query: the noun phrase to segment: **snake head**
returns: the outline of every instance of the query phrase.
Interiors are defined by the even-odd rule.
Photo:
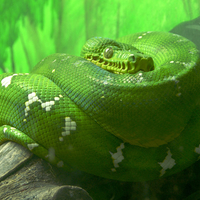
[[[146,55],[141,52],[136,48],[129,44],[121,43],[108,38],[96,37],[95,37],[88,40],[83,47],[81,53],[81,57],[82,57],[90,61],[96,65],[106,70],[117,74],[121,74],[128,73],[133,74],[139,71],[144,71],[146,72],[154,70],[154,66],[153,59],[149,56]]]

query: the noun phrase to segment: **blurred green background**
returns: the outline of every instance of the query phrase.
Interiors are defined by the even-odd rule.
[[[47,56],[56,52],[72,54],[79,56],[82,46],[86,40],[94,36],[108,37],[114,39],[129,34],[142,31],[169,31],[178,24],[182,22],[191,20],[200,15],[200,0],[164,0],[166,1],[155,0],[67,0],[0,0],[0,73],[7,72],[28,72],[42,59]]]

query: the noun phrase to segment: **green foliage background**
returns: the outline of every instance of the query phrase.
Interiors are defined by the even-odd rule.
[[[0,73],[7,72],[29,72],[34,65],[46,56],[58,52],[63,52],[75,55],[79,55],[82,46],[87,39],[96,36],[108,37],[114,39],[124,35],[142,31],[168,31],[178,24],[195,18],[200,15],[200,0],[164,0],[166,1],[155,0],[67,0],[0,0]]]

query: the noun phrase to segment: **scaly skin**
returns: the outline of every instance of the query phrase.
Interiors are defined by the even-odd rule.
[[[193,43],[182,37],[174,34],[157,32],[145,32],[123,37],[116,41],[100,38],[92,38],[84,45],[81,55],[87,59],[65,54],[56,54],[49,56],[38,63],[30,74],[0,74],[0,143],[11,140],[23,145],[37,155],[50,162],[66,169],[76,168],[83,171],[107,178],[125,181],[139,181],[150,180],[171,175],[189,166],[198,159],[200,152],[200,98],[199,94],[200,84],[200,73],[199,52]]]

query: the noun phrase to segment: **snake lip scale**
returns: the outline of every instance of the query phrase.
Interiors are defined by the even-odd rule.
[[[78,169],[88,173],[107,178],[124,181],[146,181],[168,176],[183,170],[198,160],[200,155],[200,96],[199,92],[200,86],[200,65],[199,52],[194,44],[182,36],[165,32],[141,32],[125,36],[115,40],[99,37],[90,38],[82,48],[80,57],[62,53],[53,54],[41,60],[30,73],[5,73],[0,75],[0,143],[11,140],[24,146],[38,156],[57,166],[67,170]]]
[[[132,69],[131,65],[133,65],[133,62],[129,61],[119,62],[112,62],[104,61],[103,59],[96,56],[93,57],[89,55],[88,56],[84,57],[88,60],[92,62],[96,65],[97,65],[102,68],[106,70],[108,70],[110,68],[117,68],[119,69],[115,72],[117,73],[117,71],[121,71],[121,74],[125,73]]]

